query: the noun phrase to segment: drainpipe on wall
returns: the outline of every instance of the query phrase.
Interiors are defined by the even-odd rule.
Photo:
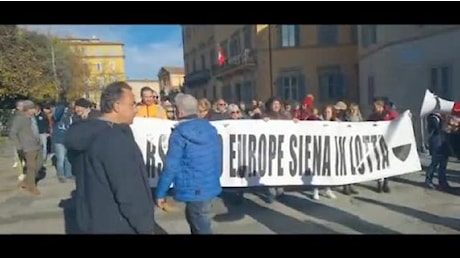
[[[273,75],[272,56],[272,43],[271,30],[271,26],[272,25],[268,24],[268,46],[269,64],[269,75],[270,93],[270,97],[273,97],[274,95],[274,90]]]

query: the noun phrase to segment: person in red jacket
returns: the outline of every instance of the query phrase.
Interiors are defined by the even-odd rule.
[[[368,121],[390,121],[398,118],[399,114],[394,110],[390,107],[389,102],[385,102],[385,100],[381,99],[375,99],[374,104],[373,113],[369,116]],[[390,190],[388,183],[388,179],[382,179],[378,181],[378,182],[377,190],[380,194],[382,191],[389,194]]]
[[[306,98],[303,100],[301,109],[294,114],[294,117],[298,119],[299,120],[307,120],[305,119],[309,117],[312,107],[313,109],[314,103],[314,97],[312,94],[308,94]]]

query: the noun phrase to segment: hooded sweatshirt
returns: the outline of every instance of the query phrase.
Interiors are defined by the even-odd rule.
[[[173,130],[169,138],[169,144],[164,169],[157,184],[156,194],[157,198],[164,198],[171,184],[174,184],[174,196],[177,201],[187,202],[200,201],[207,201],[213,199],[221,193],[220,177],[222,172],[222,147],[220,138],[215,127],[211,125],[209,121],[204,119],[199,119],[195,116],[191,116],[179,122]]]
[[[136,143],[130,127],[126,125],[119,125],[100,119],[90,119],[76,122],[68,130],[65,137],[65,144],[68,150],[69,159],[72,165],[72,170],[76,178],[76,206],[77,222],[84,233],[93,234],[154,234],[154,204],[151,191],[148,183],[147,170],[141,152]]]

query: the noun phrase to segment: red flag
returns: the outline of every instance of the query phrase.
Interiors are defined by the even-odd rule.
[[[218,65],[221,66],[225,64],[226,58],[224,55],[222,48],[219,45],[218,50]]]

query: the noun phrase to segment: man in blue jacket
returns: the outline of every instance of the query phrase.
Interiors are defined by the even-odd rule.
[[[159,178],[156,191],[157,205],[162,209],[165,204],[165,198],[170,185],[174,184],[174,196],[176,200],[186,203],[186,219],[190,227],[192,234],[212,234],[210,213],[212,200],[218,196],[221,192],[220,178],[222,170],[222,148],[219,136],[215,127],[210,124],[208,120],[198,118],[198,106],[197,101],[192,95],[180,94],[175,97],[177,117],[181,120],[172,131],[169,140],[169,145],[164,169]]]

